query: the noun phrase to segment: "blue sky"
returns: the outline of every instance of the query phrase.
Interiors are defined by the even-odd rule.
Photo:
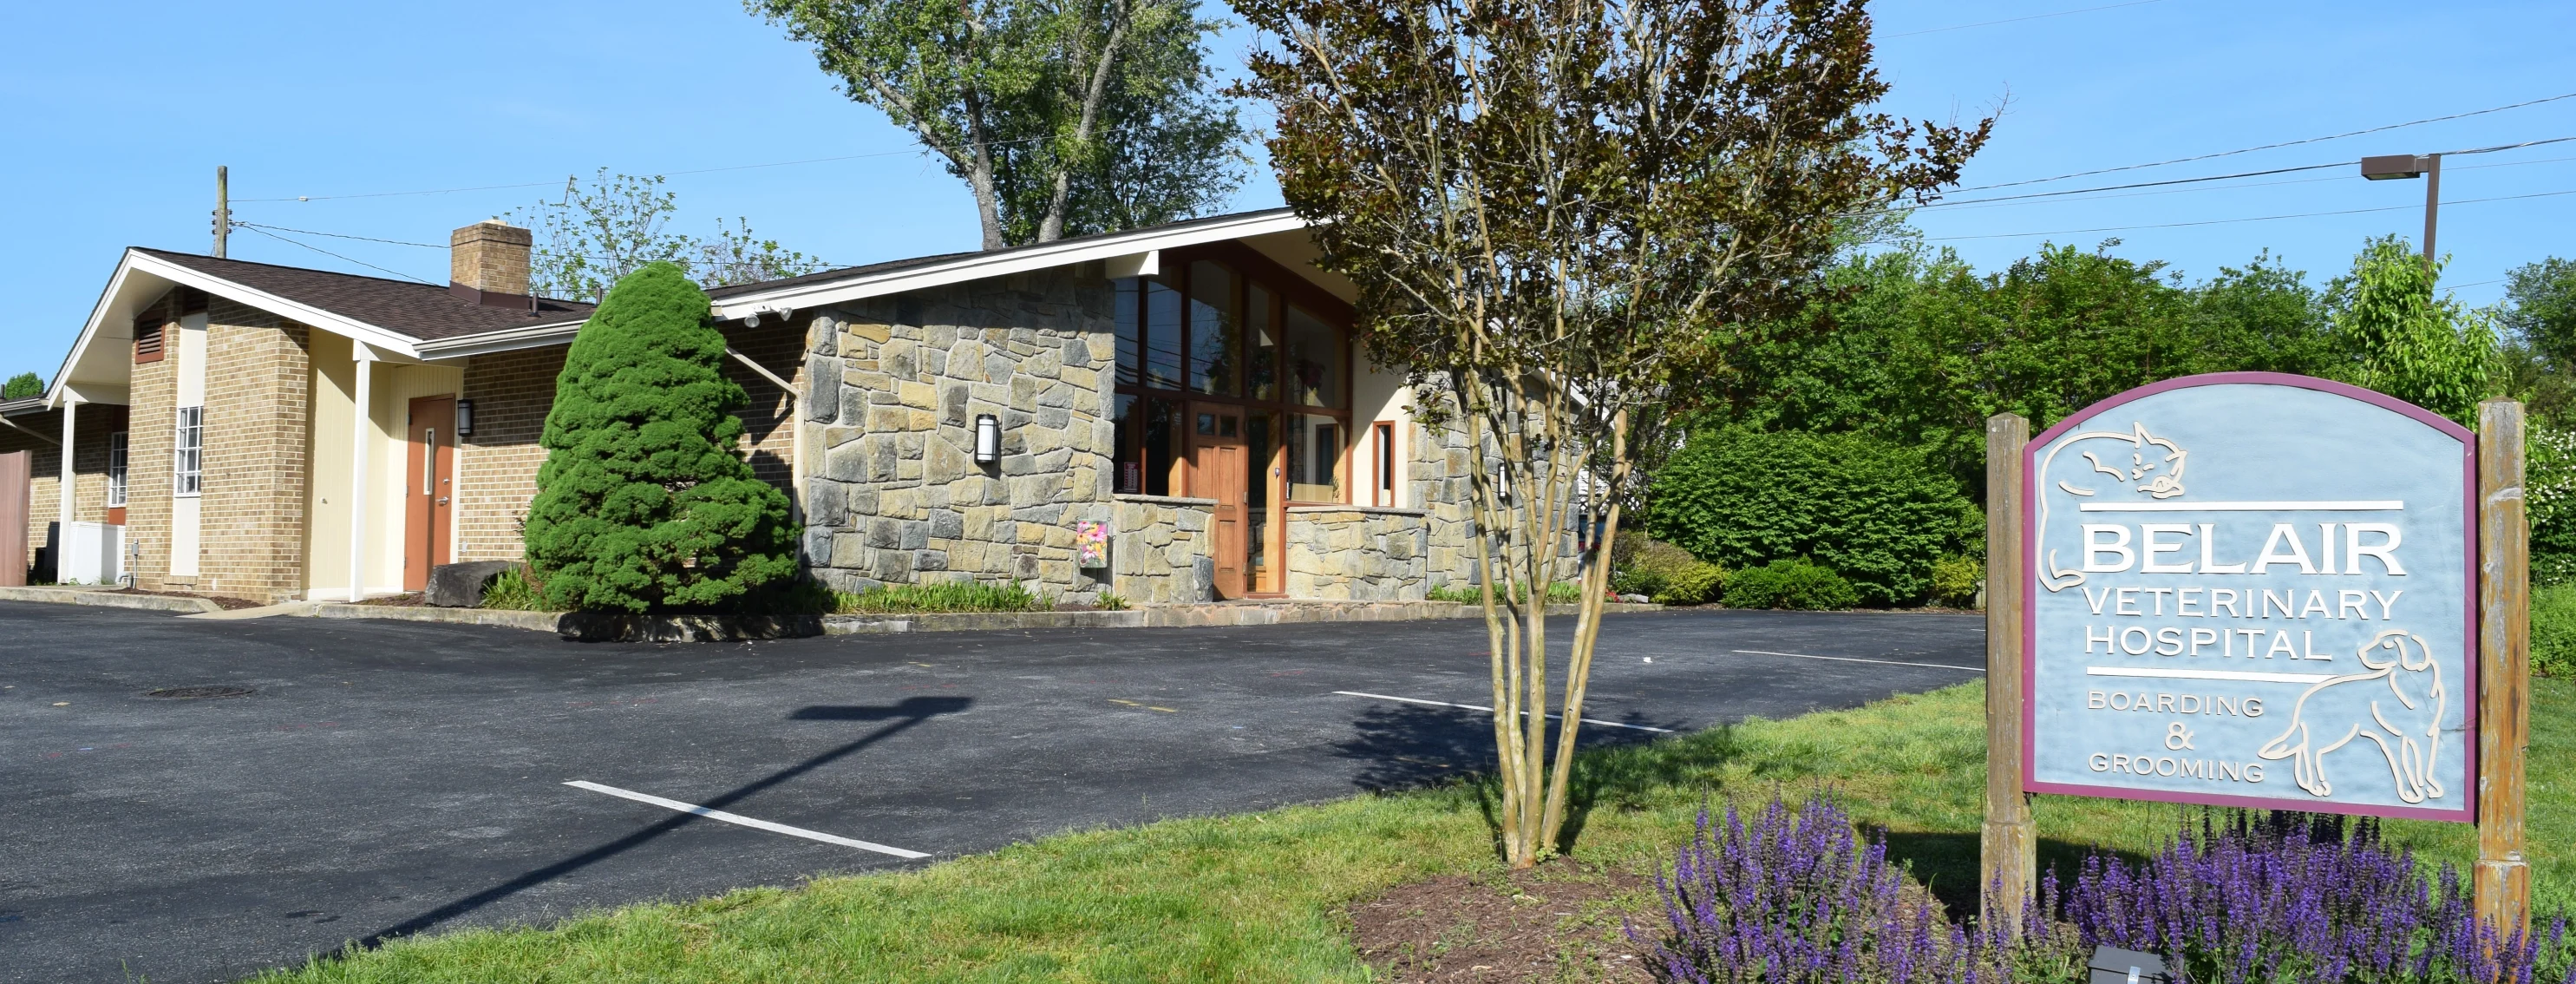
[[[0,246],[0,286],[14,298],[0,317],[0,370],[52,373],[125,245],[207,250],[214,166],[230,165],[237,219],[285,228],[438,244],[450,229],[527,204],[594,168],[671,176],[685,231],[709,232],[716,217],[746,217],[763,236],[842,264],[974,247],[977,224],[963,188],[873,111],[839,96],[804,48],[729,2],[497,3],[463,0],[450,4],[240,3],[9,4],[0,9],[0,100],[9,140],[0,168],[20,231]],[[2004,109],[1994,141],[1962,182],[1971,187],[2218,152],[2576,93],[2563,40],[2576,34],[2576,3],[2233,3],[2222,0],[1887,0],[1874,4],[1893,112],[1949,120]],[[2339,167],[2127,197],[2078,196],[1918,212],[1917,226],[1982,269],[1997,268],[2051,240],[2090,246],[2116,236],[2120,256],[2165,260],[2194,279],[2268,249],[2318,282],[2342,270],[2366,235],[2421,232],[2422,181],[2368,182]],[[2576,257],[2576,195],[2469,202],[2576,189],[2576,142],[2451,160],[2439,244],[2456,258],[2445,279],[2473,304],[2495,300],[2506,269],[2549,254]],[[2576,135],[2576,99],[2386,133],[1956,198],[2248,171]],[[360,261],[432,281],[445,276],[444,251],[296,234],[346,260],[236,230],[233,257],[372,273]],[[1257,173],[1235,202],[1243,209],[1279,203],[1267,173]],[[1248,38],[1236,32],[1216,44],[1219,64],[1237,65]],[[2218,221],[2361,209],[2387,210],[2262,221]]]

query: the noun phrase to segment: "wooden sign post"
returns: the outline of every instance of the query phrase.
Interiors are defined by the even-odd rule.
[[[2524,494],[2524,431],[2522,406],[2515,401],[2495,400],[2480,404],[2479,452],[2480,638],[2478,840],[2480,853],[2473,869],[2477,913],[2504,933],[2530,930],[2529,868],[2524,855],[2525,774],[2529,721],[2528,527]]]
[[[2478,912],[2505,934],[2529,927],[2523,819],[2528,700],[2528,573],[2521,406],[2506,400],[2482,404],[2478,432],[2379,393],[2321,379],[2268,373],[2228,373],[2169,380],[2126,392],[2072,414],[2035,438],[2017,415],[1988,420],[1988,775],[1981,869],[1987,915],[2016,920],[2036,894],[2035,831],[2028,796],[2040,792],[2221,806],[2476,822],[2481,850],[2473,873]]]

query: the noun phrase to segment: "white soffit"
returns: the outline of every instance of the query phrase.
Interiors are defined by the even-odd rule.
[[[856,273],[848,277],[786,286],[729,297],[716,303],[716,317],[726,321],[756,314],[789,311],[1086,262],[1130,258],[1167,249],[1304,230],[1309,223],[1283,208],[1226,219],[1144,230],[968,255],[951,260],[877,273]]]

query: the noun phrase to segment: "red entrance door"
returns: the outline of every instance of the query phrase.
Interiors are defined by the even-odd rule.
[[[456,417],[454,396],[415,398],[409,404],[408,480],[405,487],[406,515],[404,590],[425,590],[432,566],[448,562],[452,527],[455,457],[453,429]]]

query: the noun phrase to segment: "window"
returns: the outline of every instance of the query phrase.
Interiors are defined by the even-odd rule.
[[[174,493],[182,495],[197,495],[202,490],[202,472],[203,406],[179,408],[178,413],[174,458]]]
[[[1374,505],[1392,507],[1398,505],[1395,492],[1396,451],[1395,446],[1395,426],[1393,422],[1380,421],[1373,425],[1374,461],[1374,489],[1372,501]]]
[[[1189,381],[1194,392],[1224,396],[1238,395],[1240,324],[1235,292],[1236,279],[1227,267],[1203,260],[1190,264],[1189,342]]]
[[[1298,413],[1290,418],[1287,476],[1289,498],[1296,502],[1343,502],[1341,466],[1343,448],[1342,427],[1336,417]]]
[[[108,508],[119,508],[127,505],[128,454],[128,435],[122,431],[109,435],[108,488]]]
[[[1114,286],[1116,459],[1110,485],[1121,494],[1187,494],[1187,459],[1194,444],[1246,442],[1246,505],[1262,510],[1284,502],[1370,502],[1349,478],[1355,443],[1371,433],[1350,419],[1349,349],[1343,324],[1349,313],[1339,300],[1249,250],[1206,248],[1162,257],[1160,274],[1117,279]],[[1252,517],[1254,538],[1247,544],[1258,570],[1266,542],[1259,537],[1265,517]]]
[[[1291,401],[1308,406],[1338,408],[1343,404],[1344,347],[1340,332],[1302,307],[1292,304],[1287,306],[1287,331],[1289,346]]]

